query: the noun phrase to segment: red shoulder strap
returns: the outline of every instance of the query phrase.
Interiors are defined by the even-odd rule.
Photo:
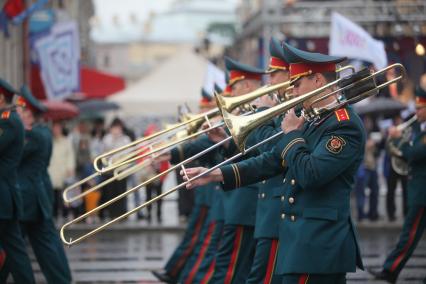
[[[10,113],[12,112],[9,111],[3,111],[1,115],[1,118],[4,119],[8,119],[10,117]]]
[[[338,121],[340,122],[341,121],[349,120],[350,118],[348,113],[346,109],[347,108],[343,108],[336,110],[335,113],[336,116]]]

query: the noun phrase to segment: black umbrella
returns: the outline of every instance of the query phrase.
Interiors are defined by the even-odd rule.
[[[76,105],[80,111],[81,114],[86,115],[96,113],[104,112],[108,111],[117,110],[120,108],[119,105],[113,102],[101,100],[88,100],[86,101],[79,101],[75,102]]]
[[[394,116],[399,114],[401,110],[405,109],[407,106],[398,101],[394,99],[388,98],[375,98],[363,103],[358,103],[354,105],[355,111],[360,115],[380,115],[388,117]]]

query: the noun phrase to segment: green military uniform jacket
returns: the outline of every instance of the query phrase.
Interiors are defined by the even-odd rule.
[[[305,273],[323,274],[352,272],[356,270],[356,266],[363,268],[357,241],[356,230],[351,220],[350,213],[350,193],[353,187],[355,174],[363,158],[365,139],[365,133],[361,120],[351,109],[347,108],[332,113],[315,122],[306,122],[302,129],[289,132],[278,141],[273,151],[267,152],[243,165],[237,168],[242,184],[255,182],[275,175],[287,170],[282,182],[283,192],[280,198],[281,204],[281,221],[279,229],[279,251],[276,270],[278,274]],[[224,189],[232,188],[235,184],[235,177],[229,165],[221,168],[224,175]]]
[[[209,217],[214,220],[220,221],[224,219],[223,210],[223,192],[220,183],[210,183],[205,185],[195,188],[195,204],[206,206],[210,208]],[[199,152],[215,144],[209,140],[206,135],[199,138],[184,144],[182,144],[172,150],[171,153],[172,158],[171,163],[176,164],[195,155]],[[185,168],[196,166],[201,166],[209,168],[219,163],[222,159],[221,149],[217,148],[202,156]]]
[[[46,151],[43,151],[44,155],[43,159],[44,161],[43,165],[42,178],[44,187],[51,203],[52,205],[53,203],[53,188],[50,177],[48,172],[48,168],[49,166],[53,148],[53,142],[52,133],[50,129],[44,124],[38,124],[34,127],[36,128],[42,133],[43,137],[45,143],[43,144],[47,147]]]
[[[25,131],[25,139],[23,155],[18,169],[19,183],[23,200],[23,212],[22,221],[34,221],[42,219],[47,219],[51,217],[52,207],[49,197],[44,187],[43,180],[43,168],[48,149],[45,144],[46,143],[42,133],[39,128],[36,127],[31,130]]]
[[[258,188],[258,197],[256,213],[256,220],[254,236],[256,238],[278,238],[280,220],[278,217],[280,214],[280,202],[277,196],[281,196],[282,186],[282,181],[284,177],[284,171],[282,174],[266,179],[257,184]],[[248,138],[248,144],[254,144],[262,141],[281,131],[281,118],[276,118],[256,129]],[[266,152],[272,149],[277,140],[276,139],[259,146],[258,151],[260,153]],[[248,160],[244,160],[237,163],[244,165]],[[260,111],[264,109],[263,108],[258,110]]]
[[[19,190],[17,170],[24,146],[24,127],[17,113],[13,110],[8,110],[4,111],[0,111],[0,192],[0,219],[9,219],[21,217],[22,203],[21,195]]]
[[[177,164],[194,155],[197,153],[198,147],[196,146],[205,147],[199,144],[197,145],[195,141],[198,141],[196,140],[192,141],[179,146],[171,150],[171,158],[170,162],[173,164]],[[203,206],[207,206],[209,207],[211,203],[210,196],[208,192],[210,188],[210,185],[194,188],[194,205]],[[187,167],[191,167],[200,166],[202,160],[205,164],[209,159],[205,157],[200,157],[200,159],[192,161],[189,165],[184,165]]]
[[[421,131],[420,123],[416,123],[413,127],[413,133],[414,137],[411,143],[406,143],[402,145],[401,150],[404,158],[408,161],[409,165],[408,188],[407,197],[408,195],[408,205],[411,206],[419,205],[422,206],[426,206],[426,130]]]
[[[225,224],[230,225],[242,225],[255,226],[256,204],[258,190],[255,185],[250,185],[231,192],[226,192],[222,194],[224,211],[225,217],[224,215]],[[181,161],[215,144],[205,134],[195,140],[185,144],[172,151],[172,161]],[[212,151],[200,158],[201,164],[205,158],[208,161],[218,161],[213,164],[218,163],[228,156],[234,153],[235,145],[231,143],[232,147],[228,150],[221,149],[214,151]],[[214,158],[210,156],[214,154]]]

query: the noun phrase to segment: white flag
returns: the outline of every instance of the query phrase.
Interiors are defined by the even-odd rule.
[[[387,58],[383,42],[375,39],[361,27],[340,14],[333,12],[332,16],[329,49],[329,54],[336,56],[345,56],[350,58],[368,61],[374,64],[377,69],[382,69],[388,65]]]
[[[40,38],[34,44],[40,65],[42,81],[46,92],[47,98],[51,100],[61,100],[69,96],[74,92],[78,91],[80,86],[80,64],[79,66],[80,52],[79,35],[77,23],[73,22],[60,22],[55,24],[48,35]]]
[[[215,65],[213,63],[209,62],[207,66],[206,76],[205,77],[204,81],[204,85],[203,87],[206,92],[210,94],[213,94],[214,90],[214,84],[216,83],[223,90],[226,84],[225,79],[225,73]]]

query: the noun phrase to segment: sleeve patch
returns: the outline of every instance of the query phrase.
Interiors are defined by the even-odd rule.
[[[337,136],[333,136],[327,141],[326,145],[326,149],[330,152],[334,154],[337,154],[341,152],[343,148],[346,144],[345,140],[342,138]]]

